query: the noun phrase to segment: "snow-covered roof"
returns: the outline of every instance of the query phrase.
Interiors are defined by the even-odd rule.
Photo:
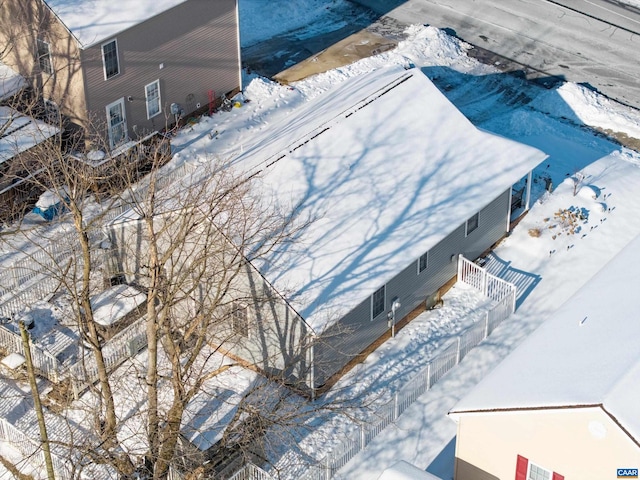
[[[421,469],[405,461],[399,461],[383,471],[378,480],[441,480],[440,478]]]
[[[19,91],[19,90],[27,85],[26,80],[21,75],[0,61],[0,102],[10,97]]]
[[[109,326],[113,324],[124,317],[146,301],[146,294],[129,285],[117,285],[106,290],[92,297],[91,302],[95,322],[104,326]]]
[[[29,149],[49,138],[59,133],[59,129],[43,122],[24,115],[16,110],[9,107],[0,106],[0,164]],[[8,124],[6,129],[3,127]]]
[[[455,406],[451,413],[538,408],[600,405],[639,441],[640,439],[640,343],[640,322],[638,318],[638,303],[634,293],[640,285],[640,280],[637,273],[640,268],[640,237],[637,237],[543,324],[519,347]]]
[[[266,398],[276,399],[283,394],[275,386],[268,383],[254,372],[238,366],[232,366],[223,373],[214,376],[205,381],[201,389],[187,405],[182,421],[181,430],[182,435],[203,452],[221,440],[226,430],[230,424],[235,424],[245,418],[246,412],[237,412],[243,401],[252,395],[257,396],[261,399],[259,403],[262,408],[270,408]],[[215,353],[216,359],[220,353]],[[226,358],[223,363],[227,363]]]
[[[256,266],[279,291],[286,292],[290,302],[312,327],[319,328],[345,314],[448,235],[464,221],[488,204],[542,161],[547,156],[537,149],[479,130],[455,108],[420,70],[392,67],[354,78],[299,108],[280,130],[269,130],[268,140],[259,143],[237,160],[239,164],[261,168],[265,195],[295,210],[303,218],[313,219],[292,245],[287,245]]]
[[[212,390],[208,389],[199,393],[190,401],[186,409],[181,430],[183,436],[202,451],[206,451],[222,439],[226,429],[237,413],[238,405],[242,398],[242,393],[222,388]]]
[[[129,0],[115,3],[110,0],[47,0],[48,5],[83,46],[87,47],[113,36],[120,32],[138,24],[182,3],[188,0]]]

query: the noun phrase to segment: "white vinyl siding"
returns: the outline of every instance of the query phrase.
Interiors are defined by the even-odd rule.
[[[106,106],[106,112],[109,141],[111,148],[114,148],[126,140],[127,138],[126,116],[125,109],[124,98],[122,98]]]
[[[161,113],[160,83],[159,80],[157,80],[145,86],[146,109],[147,111],[147,119],[154,117]]]
[[[104,71],[104,75],[105,81],[119,74],[120,70],[117,45],[117,41],[115,39],[102,45],[102,55]]]

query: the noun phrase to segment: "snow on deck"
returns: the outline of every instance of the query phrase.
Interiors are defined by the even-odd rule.
[[[59,133],[59,129],[43,122],[24,115],[16,110],[9,107],[0,106],[0,127],[9,126],[0,135],[0,164],[33,147],[51,137]]]
[[[640,438],[640,407],[637,401],[640,390],[640,324],[637,320],[637,298],[632,294],[640,285],[637,274],[640,267],[640,237],[637,237],[566,303],[483,381],[454,407],[452,413],[470,411],[502,409],[575,406],[603,404],[605,409],[628,431],[636,438]]]
[[[106,290],[96,295],[91,298],[91,304],[93,312],[94,321],[99,324],[105,326],[111,326],[141,305],[146,301],[146,294],[129,285],[117,285]]]
[[[26,80],[20,75],[12,69],[0,61],[0,101],[7,99],[19,91],[19,90],[27,85]]]
[[[115,3],[109,0],[47,0],[48,4],[65,25],[84,47],[90,46],[157,15],[186,1],[187,0],[129,0]]]
[[[282,128],[269,134],[270,141],[259,142],[237,162],[263,169],[262,181],[266,197],[294,210],[301,219],[314,219],[293,246],[287,245],[257,267],[282,292],[294,291],[287,299],[315,329],[345,314],[448,235],[469,217],[488,204],[542,161],[546,155],[536,149],[477,129],[451,104],[420,70],[396,67],[379,70],[352,80],[304,105]]]

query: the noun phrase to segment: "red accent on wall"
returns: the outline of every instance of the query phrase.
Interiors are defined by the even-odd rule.
[[[553,480],[564,480],[564,476],[559,474],[560,473],[553,472],[552,479]]]
[[[517,462],[516,467],[515,480],[526,480],[527,473],[528,467],[528,459],[517,454]]]

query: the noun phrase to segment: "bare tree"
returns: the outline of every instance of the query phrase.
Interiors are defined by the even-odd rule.
[[[256,452],[264,450],[262,437],[271,427],[301,424],[310,412],[288,400],[307,387],[307,326],[261,275],[256,265],[277,248],[295,248],[296,234],[310,222],[274,203],[266,203],[260,191],[259,175],[237,170],[229,163],[210,157],[199,169],[183,169],[182,175],[168,174],[166,166],[168,147],[163,136],[156,142],[142,145],[124,155],[110,159],[97,166],[84,156],[69,156],[59,143],[42,144],[24,168],[40,172],[30,180],[39,189],[54,192],[66,213],[48,224],[17,222],[4,230],[0,238],[7,246],[20,244],[43,278],[54,279],[56,296],[67,298],[80,339],[78,349],[88,348],[86,363],[98,373],[87,385],[94,401],[64,408],[87,408],[85,418],[98,427],[92,434],[65,443],[76,464],[104,464],[124,478],[133,476],[142,459],[149,478],[162,479],[176,462],[188,470],[206,462],[208,453],[191,449],[183,436],[191,402],[200,395],[216,394],[209,381],[237,364],[268,375],[271,383],[294,388],[283,394],[260,380],[241,396],[216,449],[224,453],[234,449]],[[110,363],[110,336],[96,316],[95,295],[115,284],[127,284],[144,293],[146,300],[145,325],[144,396],[140,396],[139,372],[125,378],[113,372],[118,363]],[[139,399],[138,410],[123,417],[117,404],[125,391]],[[51,249],[52,242],[65,243],[65,255]],[[137,418],[138,430],[131,430],[132,416]],[[78,466],[73,476],[82,476],[83,467]],[[226,354],[227,362],[220,363],[221,354]]]

